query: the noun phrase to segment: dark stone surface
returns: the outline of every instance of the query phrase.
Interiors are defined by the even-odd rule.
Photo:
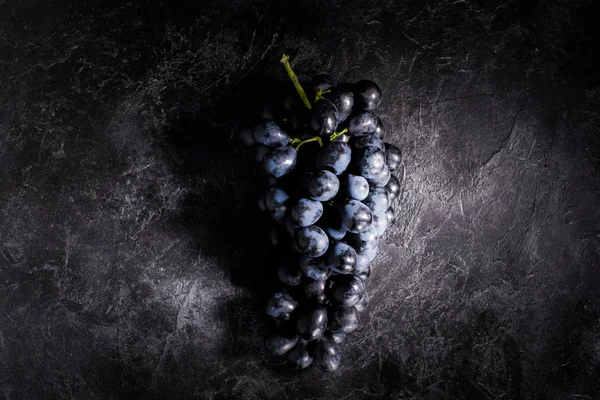
[[[265,1],[112,2],[9,0],[0,4],[0,399],[66,398],[358,398],[591,399],[600,397],[600,299],[599,54],[593,33],[599,14],[593,1],[347,1],[270,3]],[[261,307],[265,298],[266,253],[254,195],[257,184],[251,154],[233,141],[238,116],[246,112],[251,89],[256,104],[269,92],[271,80],[285,78],[278,60],[285,50],[300,74],[327,72],[342,80],[373,79],[384,90],[381,117],[393,133],[386,138],[404,150],[403,189],[397,204],[398,222],[385,239],[368,285],[372,303],[359,328],[342,345],[343,367],[328,375],[315,368],[296,373],[280,359],[267,356],[261,345],[266,326]]]

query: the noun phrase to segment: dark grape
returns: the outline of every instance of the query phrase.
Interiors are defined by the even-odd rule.
[[[367,293],[368,292],[365,292],[359,301],[355,306],[356,309],[359,313],[364,311],[368,306],[369,302],[369,297]]]
[[[350,163],[351,159],[351,147],[346,143],[336,140],[321,149],[317,155],[316,164],[316,168],[324,170],[328,170],[332,172],[336,175],[339,175],[344,172]]]
[[[384,165],[380,173],[372,177],[367,179],[371,187],[384,187],[388,184],[391,177],[391,173],[389,167],[386,165]]]
[[[376,187],[378,188],[372,188],[368,196],[363,200],[363,204],[370,208],[373,212],[377,213],[384,212],[389,208],[390,204],[390,200],[388,192],[385,188]]]
[[[333,284],[330,290],[330,299],[336,304],[347,307],[353,307],[360,299],[365,291],[364,283],[361,279],[353,275],[338,275],[332,278]]]
[[[376,245],[376,246],[369,250],[368,250],[361,254],[365,256],[369,262],[372,262],[375,258],[377,254],[379,249],[379,245]]]
[[[334,133],[339,123],[339,113],[334,103],[327,99],[324,98],[317,101],[313,106],[311,110],[310,125],[313,130],[320,136],[328,136]]]
[[[341,88],[331,89],[331,93],[325,94],[324,96],[332,101],[338,110],[340,123],[347,119],[350,114],[351,114],[354,103],[354,96],[352,91],[339,87]]]
[[[402,161],[402,154],[400,149],[392,144],[386,143],[385,146],[386,163],[392,172],[398,169]]]
[[[327,336],[336,343],[342,343],[346,337],[346,334],[341,332],[337,333],[330,332]]]
[[[333,271],[342,274],[349,274],[353,272],[355,268],[357,255],[355,250],[347,244],[342,242],[334,242],[332,245],[328,254],[328,264]]]
[[[308,341],[321,337],[325,331],[328,319],[327,310],[321,306],[317,306],[307,311],[298,319],[297,326],[298,334],[299,332],[301,338]]]
[[[303,369],[308,367],[313,363],[313,358],[310,354],[307,347],[306,343],[302,342],[298,342],[298,344],[290,351],[288,355],[288,359],[298,367]]]
[[[258,124],[253,128],[252,135],[253,138],[256,143],[264,145],[268,147],[280,147],[285,146],[289,143],[290,139],[289,135],[283,131],[279,125],[273,121],[268,120]]]
[[[393,225],[396,221],[396,216],[395,211],[391,206],[386,212],[386,214],[388,222],[388,226]]]
[[[327,226],[325,229],[326,232],[332,239],[337,240],[342,240],[345,236],[347,234],[347,230],[346,228],[341,226],[337,227]]]
[[[326,300],[325,291],[325,286],[326,280],[321,280],[307,279],[303,286],[304,293],[308,299],[314,301],[318,303],[322,303]]]
[[[295,310],[299,303],[293,299],[288,293],[283,292],[279,292],[274,294],[271,298],[267,304],[266,311],[268,315],[274,318],[279,319],[288,320],[291,313]]]
[[[349,120],[348,129],[349,135],[355,137],[360,136],[364,136],[372,134],[376,128],[376,121],[377,117],[372,113],[367,111],[360,114],[356,115]]]
[[[372,221],[372,214],[370,209],[364,204],[356,200],[347,200],[343,205],[341,210],[342,224],[347,230],[353,233],[360,233],[368,228]]]
[[[301,198],[294,205],[291,209],[291,214],[293,219],[298,225],[302,227],[306,227],[315,224],[323,214],[323,205],[318,201],[313,200],[305,198]]]
[[[327,371],[333,371],[338,369],[341,363],[342,358],[341,356],[341,352],[338,345],[331,339],[326,337],[324,337],[317,341],[315,349],[315,360],[317,364],[322,368]]]
[[[386,212],[373,212],[373,217],[371,226],[374,230],[377,236],[379,237],[383,236],[388,227],[388,218]]]
[[[319,257],[327,251],[329,242],[328,238],[324,231],[317,226],[313,225],[312,226],[301,228],[297,233],[294,244],[296,244],[295,249],[302,254],[308,257]]]
[[[353,162],[358,173],[368,179],[377,176],[382,170],[385,164],[385,153],[374,147],[366,147],[368,148],[356,149],[353,153]]]
[[[292,349],[298,342],[298,335],[292,335],[274,334],[269,336],[265,340],[265,346],[269,352],[275,355],[282,355],[286,353]]]
[[[339,190],[339,179],[331,172],[326,170],[322,170],[315,173],[309,181],[308,184],[308,193],[312,199],[319,201],[328,201],[334,198]]]
[[[373,147],[377,148],[383,152],[385,152],[385,145],[381,139],[373,135],[366,136],[362,136],[353,138],[351,142],[352,148],[356,149],[369,147]]]
[[[255,141],[252,135],[252,129],[245,129],[240,132],[240,133],[239,137],[242,144],[246,146],[251,146],[257,143]]]
[[[336,82],[334,78],[327,74],[318,74],[312,78],[310,85],[313,94],[316,95],[320,90],[324,91],[332,88],[336,86]]]
[[[302,272],[308,277],[314,280],[324,280],[328,278],[330,273],[329,268],[323,264],[323,263],[320,259],[308,257],[300,257],[299,262],[299,267]]]
[[[260,144],[256,146],[256,151],[255,149],[256,155],[256,161],[260,163],[263,161],[264,157],[269,151],[270,149],[266,146]]]
[[[382,94],[380,88],[373,82],[369,80],[362,80],[355,83],[354,86],[354,97],[355,105],[358,109],[371,110],[375,109],[381,102],[381,98]]]
[[[356,268],[354,272],[354,275],[361,279],[363,281],[370,277],[371,271],[371,266],[369,261],[365,255],[363,254],[358,254],[357,257],[357,263]]]
[[[340,307],[332,310],[329,317],[330,321],[329,326],[329,330],[334,333],[350,333],[354,331],[358,328],[359,322],[358,313],[356,307]]]
[[[354,248],[357,253],[363,253],[371,249],[377,245],[378,241],[378,236],[375,230],[371,225],[367,229],[357,234],[351,233],[346,237],[346,241]]]
[[[278,271],[278,277],[281,282],[287,285],[292,286],[296,286],[300,284],[302,280],[302,273],[298,267],[294,263],[290,262],[285,262],[280,265]]]
[[[275,177],[280,177],[290,172],[296,164],[297,158],[297,153],[295,149],[288,146],[278,147],[271,150],[263,157],[263,167],[269,174]]]
[[[364,200],[367,196],[369,192],[369,185],[366,179],[360,175],[346,174],[340,179],[340,184],[342,189],[342,193],[347,197],[360,201]]]
[[[390,200],[395,200],[398,196],[400,192],[400,183],[398,179],[396,177],[392,175],[389,181],[385,187],[389,195]]]
[[[284,219],[284,225],[286,230],[289,235],[289,236],[294,237],[296,236],[298,231],[303,228],[296,224],[296,223],[293,218],[289,213]]]
[[[382,139],[385,134],[384,124],[383,123],[379,117],[378,116],[375,129],[373,133],[373,136],[378,137],[376,138]]]

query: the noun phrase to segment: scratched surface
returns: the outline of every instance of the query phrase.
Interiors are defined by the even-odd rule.
[[[591,399],[600,397],[600,179],[599,56],[591,33],[599,15],[591,2],[541,1],[308,1],[283,5],[261,1],[155,2],[134,2],[0,1],[0,399],[230,398],[561,399]],[[358,331],[343,344],[344,366],[336,373],[296,372],[262,351],[265,247],[255,199],[256,176],[251,154],[232,140],[241,115],[271,91],[271,82],[284,78],[278,59],[286,51],[300,74],[327,71],[344,80],[368,78],[378,81],[386,94],[380,111],[390,131],[386,139],[404,149],[403,191],[397,205],[399,221],[385,238],[370,282],[371,306]]]

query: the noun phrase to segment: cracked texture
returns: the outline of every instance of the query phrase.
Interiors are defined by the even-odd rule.
[[[0,295],[0,398],[245,398],[546,399],[599,398],[600,322],[599,282],[600,220],[598,53],[590,36],[597,12],[592,2],[434,1],[310,1],[283,5],[261,1],[156,3],[44,2],[30,0],[0,2]],[[262,276],[269,274],[255,199],[258,182],[251,155],[233,140],[241,119],[271,91],[272,82],[285,78],[278,59],[288,51],[300,76],[326,70],[343,80],[374,79],[382,88],[385,96],[379,112],[389,130],[386,140],[403,148],[402,192],[397,204],[398,222],[386,236],[368,285],[372,303],[359,328],[343,345],[343,368],[327,375],[314,368],[299,374],[261,349],[266,326],[262,308],[267,292]]]

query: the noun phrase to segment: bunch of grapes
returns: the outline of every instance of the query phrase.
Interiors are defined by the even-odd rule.
[[[281,287],[268,301],[265,312],[276,321],[276,330],[265,339],[265,346],[273,355],[284,355],[301,369],[314,363],[329,371],[337,370],[341,362],[340,343],[359,326],[359,313],[366,310],[369,300],[364,284],[371,272],[371,264],[378,251],[378,241],[396,218],[391,202],[399,195],[400,183],[393,173],[401,164],[401,153],[398,148],[382,140],[385,130],[381,120],[373,111],[381,103],[381,90],[373,81],[364,80],[351,84],[345,83],[337,84],[330,75],[317,75],[312,79],[309,94],[316,100],[311,104],[285,56],[282,61],[304,104],[287,97],[281,107],[266,107],[259,124],[240,133],[241,142],[249,146],[254,146],[257,160],[269,176],[269,185],[259,202],[259,207],[275,221],[270,240],[273,245],[285,249],[277,273]]]

